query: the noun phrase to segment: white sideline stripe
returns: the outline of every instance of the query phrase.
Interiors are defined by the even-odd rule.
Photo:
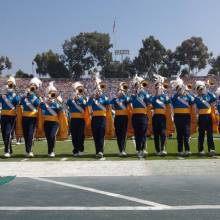
[[[194,205],[190,206],[178,206],[162,207],[158,207],[138,206],[99,206],[91,207],[71,206],[46,206],[48,207],[38,206],[0,206],[0,211],[139,211],[163,211],[184,210],[199,210],[216,209],[220,209],[220,205]]]
[[[166,205],[150,201],[137,198],[123,195],[115,193],[108,192],[106,191],[98,190],[93,188],[81,186],[79,185],[71,184],[63,182],[56,181],[43,178],[34,177],[30,179],[32,179],[45,182],[52,183],[58,185],[64,186],[72,188],[74,188],[91,192],[108,196],[113,197],[130,201],[142,204],[147,205],[153,206],[161,208],[166,208],[170,206]]]
[[[30,158],[26,158],[19,161],[23,162],[30,160],[28,159]]]
[[[61,158],[60,161],[67,161],[69,159],[67,158]]]

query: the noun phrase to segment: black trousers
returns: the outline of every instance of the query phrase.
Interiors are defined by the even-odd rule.
[[[152,122],[154,138],[155,149],[158,153],[164,150],[165,149],[166,135],[166,119],[165,115],[161,114],[155,114],[154,116],[153,114]]]
[[[12,153],[12,137],[14,130],[16,120],[16,116],[10,116],[2,115],[1,118],[1,127],[3,140],[5,148],[4,151],[6,153]]]
[[[55,152],[54,151],[56,140],[56,135],[58,131],[59,126],[58,122],[54,121],[45,121],[44,124],[44,130],[47,141],[48,147],[48,154],[53,153],[51,152]]]
[[[126,146],[126,140],[128,124],[128,116],[124,115],[117,116],[116,114],[114,121],[115,131],[116,134],[118,147],[120,152],[124,151]]]
[[[106,117],[102,116],[93,116],[92,119],[91,124],[93,137],[94,139],[96,151],[96,155],[97,154],[100,152],[102,152],[103,154],[104,148],[104,139],[105,135],[106,121]]]
[[[34,135],[36,128],[37,118],[35,117],[22,117],[22,124],[23,132],[25,143],[26,154],[27,153],[28,153],[32,152],[32,148]]]
[[[174,114],[174,121],[176,129],[177,135],[178,148],[178,152],[183,152],[183,143],[185,147],[185,151],[190,151],[189,141],[190,133],[190,123],[191,119],[190,114]]]
[[[73,151],[74,154],[80,152],[78,151],[83,152],[84,150],[84,141],[85,137],[84,133],[85,123],[84,119],[80,118],[72,118],[70,122],[70,131],[72,138],[72,143],[74,148]]]
[[[213,127],[212,119],[210,114],[201,114],[203,115],[199,115],[198,122],[199,131],[198,144],[198,151],[200,152],[204,150],[204,143],[205,131],[207,135],[207,139],[208,151],[216,149],[215,148],[214,142],[213,139]]]
[[[146,142],[146,137],[147,127],[148,119],[147,115],[143,114],[133,114],[132,119],[132,124],[134,131],[135,138],[136,148],[137,151],[144,150],[144,149]]]

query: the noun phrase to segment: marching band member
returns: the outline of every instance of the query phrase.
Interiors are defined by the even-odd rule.
[[[15,126],[16,116],[16,107],[19,103],[20,101],[20,97],[15,93],[16,83],[15,78],[11,76],[10,76],[8,80],[7,79],[7,84],[4,90],[0,96],[0,103],[2,104],[1,117],[1,127],[3,140],[5,148],[4,151],[4,156],[6,157],[10,157],[12,153],[12,137]]]
[[[57,89],[54,87],[53,82],[50,82],[48,87],[46,88],[46,92],[47,96],[44,102],[41,102],[40,106],[42,110],[44,119],[44,130],[47,141],[48,147],[48,156],[51,157],[55,157],[55,153],[54,151],[55,149],[56,137],[59,127],[59,118],[58,116],[62,109],[62,99],[58,94]]]
[[[215,154],[215,147],[213,139],[213,123],[211,113],[212,115],[212,107],[215,101],[216,101],[216,97],[213,93],[209,92],[208,92],[204,81],[196,81],[196,90],[198,95],[195,98],[195,103],[198,110],[199,117],[198,118],[198,127],[199,131],[198,144],[198,149],[200,157],[205,155],[204,147],[203,145],[204,143],[205,131],[207,135],[207,140],[209,156],[214,156]]]
[[[119,150],[119,156],[127,156],[127,153],[125,152],[126,142],[126,138],[128,126],[128,115],[127,106],[129,102],[129,98],[126,94],[126,93],[128,89],[128,84],[124,82],[121,82],[117,92],[116,97],[111,100],[110,103],[115,111],[115,116],[114,121],[115,131],[117,139],[117,142]]]
[[[154,141],[156,153],[156,155],[160,156],[164,156],[168,154],[167,153],[165,149],[166,135],[166,109],[169,104],[170,106],[170,100],[167,94],[164,93],[164,87],[163,82],[164,84],[164,78],[158,75],[156,80],[155,87],[156,92],[155,96],[151,97],[151,103],[153,107],[154,111],[152,121],[154,137]]]
[[[84,151],[84,138],[85,140],[84,130],[85,126],[84,113],[87,103],[87,101],[85,97],[84,96],[84,86],[79,82],[75,82],[73,85],[73,93],[72,98],[68,99],[66,104],[68,107],[70,115],[71,120],[70,121],[70,131],[72,138],[72,143],[74,148],[73,151],[73,155],[76,156],[82,156]]]
[[[148,123],[147,111],[147,107],[150,103],[150,96],[146,91],[144,88],[147,86],[147,82],[141,77],[139,77],[136,75],[134,79],[135,95],[134,93],[131,97],[131,102],[133,110],[132,113],[132,124],[134,131],[135,141],[136,145],[137,155],[140,158],[144,156],[146,156],[144,152],[145,147],[146,143],[146,135]]]
[[[27,157],[34,157],[34,155],[32,151],[32,147],[34,135],[36,129],[37,121],[37,109],[40,104],[40,99],[37,94],[37,90],[42,84],[41,80],[39,80],[39,79],[35,77],[30,80],[29,87],[25,96],[21,97],[21,103],[23,112],[22,113],[22,126],[25,143],[25,147],[27,155]]]
[[[217,101],[216,107],[217,107],[218,114],[220,117],[220,87],[218,87],[216,91]],[[220,122],[219,120],[218,128],[219,134],[220,132]]]
[[[175,93],[171,98],[171,102],[173,107],[174,117],[174,121],[176,129],[177,134],[178,150],[178,155],[181,156],[188,156],[192,153],[190,151],[189,140],[190,136],[191,118],[191,113],[190,108],[194,103],[194,99],[190,94],[186,92],[186,89],[182,79],[178,78],[175,80],[171,81],[171,85]],[[183,151],[183,144],[185,147],[185,154]]]
[[[91,96],[87,103],[90,109],[90,110],[92,117],[91,124],[92,130],[92,134],[94,139],[96,151],[96,156],[100,158],[104,157],[103,156],[104,148],[104,143],[106,124],[106,113],[107,109],[109,106],[109,101],[108,97],[102,92],[105,90],[106,86],[98,77],[96,80],[96,85],[97,85],[95,90],[94,95]]]

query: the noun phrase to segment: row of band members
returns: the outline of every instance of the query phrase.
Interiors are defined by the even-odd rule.
[[[103,91],[105,86],[99,78],[94,81],[95,85],[94,93],[89,97],[85,97],[83,85],[79,82],[74,83],[72,96],[65,104],[59,95],[57,90],[51,82],[46,89],[46,97],[42,98],[37,95],[37,92],[42,83],[38,78],[34,78],[30,81],[27,93],[21,96],[15,93],[16,81],[12,76],[7,80],[7,84],[0,97],[0,102],[2,106],[1,117],[1,123],[2,135],[5,147],[5,157],[10,157],[12,153],[12,133],[16,120],[18,114],[16,106],[18,105],[22,106],[22,111],[21,122],[27,156],[32,158],[34,155],[32,149],[34,135],[39,121],[38,115],[40,110],[43,116],[43,129],[47,140],[49,157],[55,157],[55,148],[56,136],[60,126],[65,121],[65,117],[59,119],[60,113],[65,111],[67,105],[70,122],[69,123],[73,146],[73,155],[78,156],[83,155],[85,134],[85,127],[90,125],[95,145],[96,157],[103,157],[104,147],[104,140],[106,133],[106,129],[110,128],[107,118],[112,116],[111,106],[115,113],[114,120],[114,126],[119,152],[119,156],[127,156],[125,149],[128,131],[129,129],[135,138],[136,149],[138,157],[143,157],[147,154],[146,149],[146,141],[148,125],[152,123],[152,131],[154,139],[156,155],[165,156],[167,153],[165,148],[167,135],[174,133],[173,120],[177,134],[178,156],[187,156],[191,155],[189,142],[190,134],[195,133],[198,125],[198,149],[199,155],[205,155],[204,146],[204,138],[206,132],[207,136],[208,153],[211,156],[215,155],[215,145],[213,139],[213,132],[218,125],[219,121],[216,112],[216,108],[220,112],[219,98],[220,94],[220,88],[214,93],[208,91],[206,83],[202,81],[197,81],[195,87],[196,95],[187,90],[183,81],[179,78],[170,82],[174,95],[170,99],[164,86],[164,77],[156,76],[155,87],[155,95],[150,95],[147,91],[144,79],[137,76],[133,79],[133,84],[135,92],[129,96],[127,94],[127,83],[120,83],[116,97],[110,101]],[[153,108],[153,117],[149,113]]]

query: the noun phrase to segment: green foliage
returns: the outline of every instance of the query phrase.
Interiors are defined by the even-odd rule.
[[[104,68],[105,66],[109,65],[112,60],[112,56],[109,50],[112,46],[110,43],[110,37],[108,34],[95,32],[89,33],[81,33],[77,36],[73,36],[70,40],[66,40],[63,45],[64,59],[67,64],[69,72],[74,74],[74,78],[79,78],[84,72],[96,67]]]
[[[47,75],[47,74],[52,78],[65,78],[70,76],[70,75],[65,65],[63,59],[62,61],[62,56],[58,55],[60,54],[55,53],[51,50],[48,51],[41,54],[37,54],[34,59],[34,61],[37,65],[37,67],[36,72],[40,75]]]
[[[160,68],[163,64],[163,62],[166,56],[166,50],[159,40],[157,40],[152,36],[149,37],[142,41],[143,46],[142,47],[139,51],[139,53],[137,57],[135,57],[134,62],[135,67],[138,72],[142,74],[146,72],[147,73],[149,78],[152,79],[153,77],[153,73],[158,73]]]
[[[108,78],[127,78],[135,74],[135,69],[133,63],[130,59],[131,58],[127,57],[122,61],[124,62],[114,61],[112,62],[107,66],[103,69],[102,75],[103,75]]]
[[[11,69],[12,68],[12,64],[8,57],[6,56],[0,56],[0,74],[2,74],[2,71],[5,69]]]
[[[203,42],[202,38],[200,37],[191,37],[191,38],[184,41],[183,41],[181,45],[177,47],[175,53],[175,57],[180,66],[184,68],[185,67],[187,67],[189,71],[189,74],[195,74],[199,72],[200,70],[205,68],[211,55],[212,54],[208,53],[208,49],[206,45]]]
[[[210,64],[212,68],[210,69],[208,74],[219,76],[220,76],[220,55],[218,56],[217,57],[210,60]]]
[[[158,73],[159,71],[159,74],[163,76],[168,78],[172,76],[173,75],[177,75],[179,73],[180,69],[180,67],[178,63],[175,58],[175,53],[170,50],[168,50],[167,49],[166,54],[163,59],[163,61],[160,67]]]
[[[33,78],[33,77],[32,73],[30,76],[29,74],[24,72],[20,69],[15,73],[15,78]]]

